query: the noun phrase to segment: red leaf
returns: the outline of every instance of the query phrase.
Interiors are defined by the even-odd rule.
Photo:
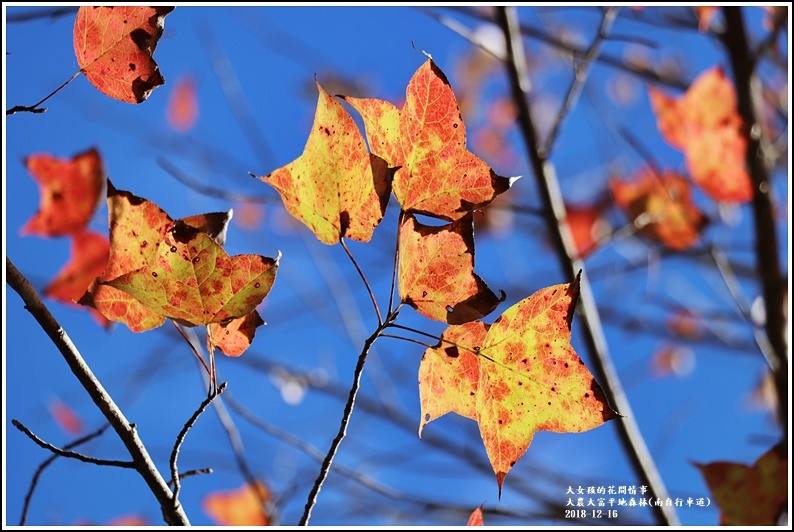
[[[468,520],[467,526],[484,526],[482,510],[481,507],[479,507],[473,511]]]
[[[460,324],[481,318],[493,311],[504,298],[504,292],[501,298],[497,297],[474,271],[474,249],[472,216],[468,215],[449,225],[438,227],[427,226],[418,222],[413,215],[406,214],[402,222],[399,234],[399,293],[403,301],[428,318],[452,324]]]
[[[176,130],[182,132],[188,131],[194,127],[198,117],[198,103],[195,80],[190,76],[186,76],[177,80],[171,94],[166,109],[166,114],[169,125]]]
[[[240,356],[250,345],[254,338],[256,329],[260,326],[265,324],[258,312],[255,310],[245,316],[234,320],[227,324],[211,324],[208,339],[227,356]]]
[[[106,236],[98,234],[82,231],[73,236],[70,259],[53,280],[47,286],[44,290],[44,295],[68,305],[80,306],[77,302],[83,295],[95,278],[101,275],[107,264],[110,252],[110,246]],[[105,328],[111,322],[103,315],[94,309],[90,309],[96,320]]]
[[[485,207],[510,187],[513,180],[497,175],[484,161],[466,149],[466,131],[455,96],[445,75],[431,60],[427,60],[414,74],[407,87],[405,104],[399,112],[389,103],[374,99],[362,100],[348,97],[344,98],[363,116],[369,145],[373,153],[385,159],[391,167],[400,167],[394,175],[393,192],[404,211],[432,216],[451,221],[457,220],[474,210]]]
[[[202,509],[220,526],[270,526],[270,519],[263,507],[263,503],[267,503],[271,497],[266,487],[258,481],[253,487],[247,483],[235,490],[213,492],[204,497],[202,501]]]
[[[59,158],[46,154],[29,156],[25,162],[27,169],[39,185],[41,196],[39,211],[25,224],[21,231],[22,235],[36,234],[43,236],[61,236],[77,232],[83,229],[91,219],[99,203],[105,176],[101,159],[97,150],[93,148],[70,159]]]
[[[722,68],[714,67],[701,74],[692,84],[683,96],[676,99],[652,87],[648,88],[650,101],[657,118],[657,125],[664,139],[673,146],[683,151],[692,180],[707,194],[716,201],[744,203],[753,198],[753,186],[745,167],[746,145],[742,131],[742,120],[736,108],[736,95],[733,85],[728,81]]]
[[[606,203],[600,203],[594,205],[576,206],[572,205],[566,206],[566,215],[569,227],[571,231],[578,254],[580,258],[584,258],[595,250],[598,244],[603,237],[608,234],[611,228],[608,221],[604,218],[603,213]]]
[[[129,103],[140,103],[146,100],[153,89],[165,82],[152,56],[163,30],[165,16],[173,10],[172,6],[151,7],[147,6],[80,6],[74,26],[74,47],[78,64],[88,80],[99,90],[112,98]]]
[[[63,431],[72,436],[76,436],[81,435],[84,429],[84,424],[80,416],[70,407],[57,398],[55,398],[50,401],[48,406],[50,413],[55,421],[56,421]]]

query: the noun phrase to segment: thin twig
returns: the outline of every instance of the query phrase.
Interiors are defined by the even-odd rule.
[[[397,232],[395,239],[395,247],[393,267],[391,283],[389,304],[388,309],[388,313],[391,314],[397,310],[394,307],[394,297],[397,280],[397,276],[399,260],[399,243],[400,241],[399,236],[405,212],[401,210],[398,217]]]
[[[383,333],[385,334],[381,334],[381,337],[390,338],[401,340],[408,342],[412,342],[427,348],[432,348],[436,346],[427,343],[416,339],[404,336],[395,335],[389,334]]]
[[[226,189],[218,188],[203,184],[179,169],[162,156],[158,156],[156,159],[157,164],[176,179],[193,190],[199,193],[207,196],[219,198],[231,201],[247,203],[275,203],[275,198],[264,196],[259,196],[247,195],[230,192]]]
[[[52,92],[40,101],[31,106],[22,106],[18,105],[6,111],[6,116],[21,112],[28,112],[38,114],[46,112],[47,108],[39,108],[39,106],[53,96],[67,85],[73,81],[76,77],[82,73],[82,70],[78,70],[73,76]]]
[[[518,119],[532,168],[538,182],[546,212],[548,226],[561,268],[570,281],[581,271],[580,306],[586,343],[594,361],[594,368],[606,396],[622,416],[617,423],[622,442],[638,475],[649,488],[650,496],[663,500],[667,498],[667,492],[636,422],[614,366],[609,355],[606,341],[583,261],[577,258],[576,246],[567,222],[564,204],[552,163],[539,153],[539,142],[533,118],[528,104],[530,83],[526,67],[524,48],[515,7],[497,8],[497,18],[505,36],[508,58],[506,63],[514,99],[519,112]],[[677,526],[679,520],[673,507],[653,506],[658,522]]]
[[[172,477],[170,484],[174,485],[173,492],[173,500],[178,503],[178,496],[180,489],[180,476],[178,472],[177,460],[180,448],[188,432],[194,425],[198,418],[215,399],[225,390],[227,383],[225,382],[218,387],[216,391],[205,399],[194,413],[185,424],[179,433],[177,437],[171,454],[169,463]]]
[[[364,284],[373,304],[377,317],[379,326],[383,324],[382,317],[374,294],[364,274],[359,265],[348,248],[343,238],[340,238],[340,243],[342,247],[358,272]]]
[[[778,234],[776,226],[774,203],[771,196],[772,189],[766,162],[760,141],[763,131],[757,121],[751,88],[754,64],[750,52],[741,7],[723,7],[726,29],[724,40],[733,71],[736,89],[738,110],[744,124],[743,132],[746,143],[746,165],[753,183],[754,193],[751,205],[754,221],[758,277],[761,281],[766,320],[765,331],[772,348],[770,364],[775,380],[778,408],[778,417],[784,436],[788,434],[789,415],[787,334],[788,328],[784,314],[789,306],[784,303],[783,277],[779,261]]]
[[[190,525],[189,520],[181,505],[174,505],[171,491],[155,466],[133,425],[129,423],[121,411],[93,373],[67,334],[51,314],[34,288],[7,257],[6,261],[7,283],[20,295],[26,307],[52,341],[66,361],[72,371],[119,436],[133,459],[137,470],[159,502],[165,522],[171,525]]]
[[[54,454],[40,464],[33,476],[28,491],[25,496],[19,526],[25,526],[31,499],[41,475],[47,467],[55,461],[60,455]],[[102,435],[110,425],[106,423],[103,427],[64,446],[63,449],[68,450],[83,444]]]
[[[556,116],[544,145],[540,150],[541,156],[545,158],[549,155],[559,132],[560,127],[569,113],[573,108],[586,81],[590,65],[599,55],[601,45],[608,36],[618,11],[619,7],[610,7],[604,12],[599,30],[579,63],[574,67],[574,76],[566,93],[565,99]]]
[[[130,461],[109,460],[96,458],[56,447],[42,440],[20,422],[16,419],[12,419],[13,426],[25,434],[39,446],[63,457],[76,459],[83,462],[97,465],[110,466],[132,469],[136,468],[134,462]]]
[[[353,381],[344,410],[339,429],[321,465],[320,472],[309,494],[304,512],[299,521],[299,525],[308,526],[312,510],[316,503],[318,495],[329,472],[338,448],[346,435],[347,427],[353,411],[365,362],[371,346],[395,316],[392,312],[387,318],[387,321],[379,326],[371,336],[365,341],[354,372]]]
[[[201,468],[199,469],[189,470],[183,473],[180,473],[177,477],[181,480],[190,477],[205,474],[211,474],[214,472],[212,468]],[[173,480],[169,480],[167,485],[171,486],[174,484]]]

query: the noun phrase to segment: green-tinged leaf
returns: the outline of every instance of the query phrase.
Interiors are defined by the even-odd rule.
[[[319,98],[313,126],[303,154],[293,162],[259,179],[270,185],[278,191],[288,212],[311,229],[321,242],[332,245],[344,237],[367,243],[384,214],[390,191],[390,173],[384,160],[368,152],[363,138],[351,116],[337,100],[325,92],[318,82]]]

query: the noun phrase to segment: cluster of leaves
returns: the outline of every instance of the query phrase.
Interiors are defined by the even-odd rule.
[[[340,96],[362,115],[370,152],[348,111],[316,83],[320,94],[315,119],[304,151],[300,158],[260,179],[278,190],[288,211],[313,231],[320,241],[331,246],[346,237],[367,243],[384,214],[391,189],[401,209],[398,237],[397,286],[401,301],[428,318],[450,324],[435,347],[427,349],[419,368],[419,387],[422,406],[420,433],[428,422],[450,411],[476,420],[500,489],[506,474],[527,449],[536,431],[579,432],[594,428],[615,417],[598,384],[570,345],[570,327],[578,296],[579,281],[545,288],[509,308],[492,325],[476,321],[493,311],[506,296],[497,297],[474,271],[473,211],[486,207],[515,180],[500,176],[466,148],[466,131],[454,94],[444,73],[428,58],[409,80],[402,110],[388,101]],[[417,214],[448,221],[447,225],[431,226],[418,222]]]

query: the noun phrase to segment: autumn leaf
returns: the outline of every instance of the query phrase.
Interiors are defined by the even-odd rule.
[[[180,132],[186,132],[193,128],[198,118],[198,103],[196,91],[196,84],[194,80],[191,76],[186,76],[177,80],[167,103],[166,112],[167,121],[172,128]]]
[[[737,101],[734,87],[726,77],[722,67],[714,67],[701,74],[692,84],[683,96],[676,99],[653,87],[649,87],[649,96],[657,121],[658,127],[664,139],[672,146],[684,152],[687,166],[693,181],[708,195],[716,201],[743,203],[749,201],[753,196],[752,182],[745,168],[746,144],[742,132],[743,124],[737,110]]]
[[[173,10],[174,6],[81,6],[78,11],[74,27],[74,47],[78,64],[88,80],[99,90],[112,98],[129,103],[140,103],[146,100],[153,89],[165,83],[157,65],[152,56],[163,30],[165,16]]]
[[[474,271],[473,219],[471,214],[451,224],[439,227],[429,226],[419,223],[413,215],[407,214],[402,221],[399,233],[399,291],[401,299],[427,318],[452,324],[460,324],[481,318],[493,311],[506,296],[503,292],[501,298],[497,297]]]
[[[99,203],[105,177],[102,161],[97,150],[92,148],[69,159],[61,158],[46,154],[33,155],[26,158],[25,165],[40,188],[41,198],[39,210],[21,229],[21,235],[36,234],[42,236],[62,236],[77,232],[83,229],[91,219]]]
[[[719,11],[720,7],[718,6],[693,6],[699,20],[698,29],[701,32],[706,32],[709,28],[713,19]]]
[[[439,393],[433,404],[423,400],[423,424],[448,411],[471,412],[471,397],[475,398],[474,408],[482,439],[496,476],[500,494],[504,477],[528,448],[536,431],[582,432],[596,427],[618,416],[608,405],[602,390],[570,344],[571,324],[579,290],[579,276],[574,282],[544,288],[506,310],[482,337],[482,329],[471,323],[454,329],[450,326],[438,346],[425,351],[423,363],[429,365],[420,376],[420,398]],[[474,354],[480,366],[476,387],[471,385],[473,380],[471,359],[460,356],[462,350]]]
[[[419,390],[422,420],[419,429],[419,438],[428,423],[450,412],[472,419],[477,420],[476,397],[480,375],[480,363],[474,347],[482,346],[489,326],[479,321],[474,321],[460,325],[451,325],[443,332],[439,346],[427,350],[423,356],[419,368]],[[458,348],[458,346],[473,346],[472,351]]]
[[[131,515],[126,515],[115,518],[107,522],[106,526],[111,527],[137,527],[135,526],[146,527],[151,526],[147,519],[143,517],[137,515],[129,514]]]
[[[466,526],[484,526],[482,508],[478,506],[472,513],[469,518]]]
[[[255,310],[240,318],[235,319],[227,324],[222,324],[214,323],[209,326],[208,342],[217,347],[227,356],[240,356],[251,344],[254,338],[256,329],[260,326],[265,324],[258,312]]]
[[[173,227],[174,222],[168,214],[152,202],[126,191],[116,189],[108,179],[107,201],[109,214],[110,252],[106,268],[80,299],[79,303],[96,309],[110,320],[124,323],[134,332],[141,332],[158,327],[165,321],[165,317],[145,307],[132,296],[104,283],[127,273],[148,266],[155,258],[159,247],[167,231]],[[220,212],[197,215],[184,218],[180,221],[206,233],[220,245],[224,243],[231,212]]]
[[[351,116],[338,101],[324,91],[318,81],[319,98],[313,126],[303,154],[293,162],[259,179],[270,185],[278,191],[287,210],[310,229],[321,242],[331,245],[346,237],[362,242],[368,242],[384,214],[390,191],[390,175],[384,160],[368,152],[363,138]]]
[[[616,203],[640,229],[640,233],[648,238],[660,241],[670,249],[683,250],[692,247],[699,241],[700,233],[707,223],[707,219],[692,201],[690,185],[685,178],[671,171],[666,171],[659,177],[654,170],[646,168],[638,172],[631,180],[623,180],[611,179],[610,186]]]
[[[235,490],[213,492],[204,497],[201,504],[203,509],[218,526],[270,526],[270,519],[263,507],[263,503],[267,503],[270,499],[270,494],[266,487],[259,481],[253,486],[246,484]]]
[[[752,466],[728,462],[715,462],[708,464],[693,463],[700,471],[714,498],[714,502],[720,509],[720,526],[774,526],[778,524],[778,519],[786,510],[788,498],[788,462],[786,446],[781,442],[762,455]]]
[[[44,295],[65,304],[79,306],[77,302],[83,295],[96,277],[100,276],[105,269],[110,253],[110,246],[107,238],[103,235],[85,231],[81,231],[73,235],[71,244],[70,259],[51,282],[44,289]],[[105,328],[110,322],[107,318],[95,309],[91,309],[95,319]]]
[[[473,210],[483,208],[511,186],[512,180],[498,175],[481,159],[467,150],[465,128],[455,96],[446,77],[429,58],[413,75],[407,87],[405,103],[400,111],[387,102],[371,99],[344,98],[363,116],[369,145],[373,153],[385,159],[391,167],[398,167],[392,185],[394,194],[404,211],[432,216],[451,221],[457,220]]]
[[[64,432],[72,436],[77,436],[83,433],[84,428],[84,424],[80,416],[70,407],[58,398],[53,398],[48,404],[48,410],[53,418]]]
[[[120,290],[132,296],[149,310],[187,326],[205,325],[227,322],[244,316],[253,311],[269,292],[275,279],[279,260],[251,254],[238,255],[231,257],[206,233],[177,220],[164,234],[162,241],[155,243],[154,259],[149,264],[102,283]]]
[[[566,205],[566,216],[571,233],[573,237],[577,252],[580,258],[584,258],[595,250],[601,241],[611,230],[611,226],[604,216],[606,202],[601,202],[591,205]]]

